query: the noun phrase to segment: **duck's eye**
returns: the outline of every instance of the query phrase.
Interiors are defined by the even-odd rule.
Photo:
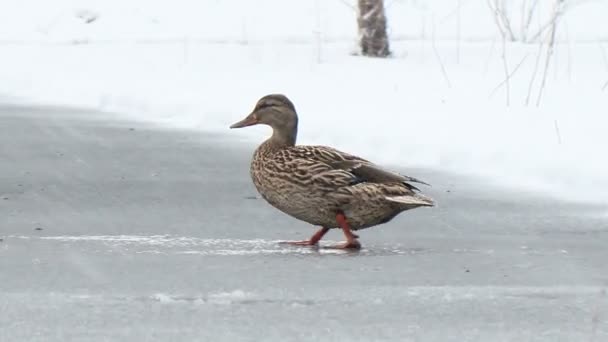
[[[264,102],[260,104],[259,104],[256,109],[256,110],[260,110],[266,108],[274,106],[275,104],[271,102]]]

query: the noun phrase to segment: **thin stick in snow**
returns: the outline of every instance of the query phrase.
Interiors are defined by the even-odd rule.
[[[540,38],[547,29],[551,29],[551,28],[553,24],[553,16],[551,19],[544,24],[540,26],[540,27],[536,33],[530,38],[530,41],[535,41],[535,40]],[[556,2],[561,2],[566,0],[556,0]]]
[[[525,23],[527,4],[527,0],[523,0],[521,4],[521,9],[520,28],[520,32],[522,36],[520,40],[525,41]]]
[[[539,29],[535,34],[534,33],[530,39],[529,37],[529,41],[534,41],[540,38],[547,29],[550,28],[551,24],[551,22],[547,22],[539,28]]]
[[[433,14],[432,25],[433,23],[432,30],[432,48],[441,68],[442,74],[447,83],[449,89],[450,87],[451,89],[451,83],[450,81],[444,65],[438,52],[436,48],[435,41],[435,23],[434,16]]]
[[[461,33],[461,4],[462,6],[461,0],[457,0],[457,56],[456,60],[457,64],[460,64],[460,53]]]
[[[189,50],[190,40],[188,36],[186,36],[183,38],[183,42],[182,47],[183,45],[182,54],[182,64],[184,65],[188,64]]]
[[[425,62],[425,42],[427,41],[426,32],[426,14],[423,14],[421,22],[421,62]]]
[[[572,80],[572,61],[571,46],[570,42],[568,25],[566,20],[564,20],[565,27],[566,33],[567,54],[567,69],[568,81],[571,82]]]
[[[530,25],[536,8],[538,3],[538,0],[533,0],[532,5],[529,7],[528,14],[525,24],[522,30],[522,35],[523,35],[522,39],[525,43],[526,42],[528,41],[527,36],[528,30]]]
[[[314,33],[316,45],[316,63],[321,65],[322,61],[322,46],[323,44],[322,39],[322,35],[321,31],[317,30],[316,30],[312,33]]]
[[[321,17],[320,0],[315,0],[315,29],[313,33],[315,37],[316,45],[316,61],[318,65],[322,62],[322,40],[321,21]]]
[[[608,57],[604,48],[604,47],[601,42],[598,41],[598,45],[600,49],[602,56],[604,64],[606,68],[607,71],[608,69]]]
[[[489,53],[485,63],[483,74],[486,75],[490,61],[494,51],[496,41],[495,37],[492,41]]]
[[[554,126],[557,138],[558,144],[560,144],[561,146],[562,140],[558,124],[558,122],[555,118],[554,122]]]
[[[345,0],[341,0],[342,3],[346,6],[350,8],[354,11],[357,11],[356,7]]]
[[[442,25],[453,17],[457,17],[459,15],[459,11],[465,1],[461,0],[456,0],[457,2],[457,6],[446,15],[439,21],[439,24]],[[470,0],[465,0],[468,1]]]
[[[502,53],[501,57],[503,61],[503,67],[505,75],[506,93],[506,105],[510,107],[510,89],[509,74],[508,65],[506,57],[506,37],[507,36],[503,35],[502,40]]]
[[[535,80],[536,80],[536,76],[538,72],[538,68],[540,63],[540,61],[542,54],[543,42],[539,40],[539,47],[531,79],[529,83],[528,91],[527,96],[525,101],[525,105],[528,106],[530,101],[531,96]]]
[[[495,0],[492,3],[492,0],[487,0],[487,3],[490,9],[493,13],[496,24],[500,31],[502,35],[506,35],[508,33],[511,41],[515,41],[515,37],[512,30],[510,26],[511,26],[510,22],[505,12],[506,8],[503,1]]]
[[[530,54],[526,54],[520,61],[516,66],[504,80],[494,88],[489,96],[490,97],[492,97],[497,90],[501,88],[504,84],[508,83],[509,81],[518,70],[522,64],[523,64],[529,55]]]
[[[540,104],[540,103],[545,85],[547,76],[547,72],[549,67],[551,55],[552,55],[555,42],[555,39],[557,22],[560,12],[560,4],[562,0],[555,0],[554,7],[551,29],[550,33],[550,37],[547,48],[544,70],[542,79],[537,98],[536,104],[537,108]]]
[[[561,47],[559,42],[555,42],[557,43],[554,43],[553,52],[553,59],[554,61],[552,67],[553,65],[553,73],[554,71],[553,79],[556,80],[558,79],[558,74],[560,63],[560,47]]]
[[[503,37],[505,35],[505,31],[502,24],[500,15],[498,7],[497,0],[495,0],[494,4],[493,5],[492,0],[487,0],[487,3],[489,7],[493,14],[496,24],[496,25],[500,32]]]
[[[607,87],[608,89],[608,81],[605,81],[607,82],[603,85],[602,90],[603,92]]]
[[[516,41],[515,36],[512,30],[510,21],[506,13],[506,7],[504,1],[500,0],[494,0],[492,3],[492,0],[487,0],[487,3],[492,12],[493,12],[496,24],[500,31],[502,35],[506,35],[508,33],[510,41]]]
[[[535,35],[533,36],[532,40],[535,40],[536,38],[540,38],[545,30],[553,26],[555,19],[565,12],[569,5],[576,4],[577,2],[562,0],[555,0],[554,5],[555,10],[552,17],[543,25],[539,25],[539,29]],[[540,15],[539,18],[540,21]]]
[[[503,24],[505,28],[505,31],[509,34],[509,38],[511,41],[515,41],[516,39],[512,29],[511,24],[506,12],[506,8],[504,0],[500,2],[501,7],[499,13],[502,19]],[[498,8],[498,0],[495,0],[497,8]]]

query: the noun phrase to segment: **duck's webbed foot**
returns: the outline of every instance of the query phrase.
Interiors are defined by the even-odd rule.
[[[286,244],[298,246],[316,246],[318,243],[322,238],[329,230],[329,228],[327,228],[323,227],[314,234],[309,240],[295,241],[284,241],[279,243],[284,244]]]
[[[281,241],[278,243],[283,244],[284,244],[296,246],[314,246],[318,244],[317,242],[313,242],[312,240],[301,240],[299,241]]]
[[[342,249],[357,250],[361,249],[361,245],[356,239],[352,241],[346,241],[342,243],[333,246],[329,246],[325,248],[332,249]]]
[[[357,249],[355,250],[361,249],[361,245],[358,240],[359,236],[353,233],[349,225],[345,216],[341,211],[336,215],[336,219],[339,225],[342,229],[346,239],[346,241],[342,243],[328,248],[343,249]]]

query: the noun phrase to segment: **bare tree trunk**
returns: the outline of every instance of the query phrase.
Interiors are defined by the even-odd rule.
[[[361,52],[364,56],[379,57],[386,57],[390,55],[389,44],[386,27],[387,27],[387,22],[385,14],[383,0],[358,0],[358,7],[359,11],[358,22]]]

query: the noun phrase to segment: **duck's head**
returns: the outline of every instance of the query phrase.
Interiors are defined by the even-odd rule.
[[[280,140],[287,140],[283,142],[294,144],[297,134],[298,117],[294,105],[285,95],[279,94],[271,94],[265,96],[258,100],[255,107],[251,113],[242,120],[230,126],[230,128],[240,128],[260,124],[264,124],[273,128],[273,138]]]

